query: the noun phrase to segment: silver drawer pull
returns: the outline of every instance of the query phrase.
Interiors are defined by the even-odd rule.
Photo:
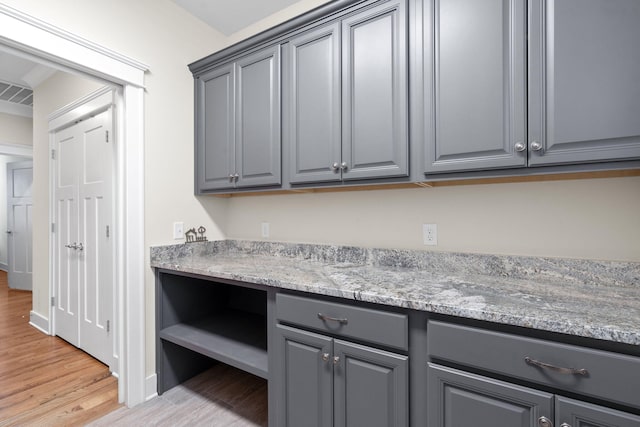
[[[333,321],[337,322],[341,324],[346,324],[348,323],[348,319],[346,318],[337,318],[325,315],[321,313],[318,313],[318,318],[324,321]]]
[[[589,374],[588,370],[584,368],[580,369],[561,367],[553,365],[533,359],[527,356],[524,359],[527,364],[545,369],[547,369],[563,374],[588,376]]]

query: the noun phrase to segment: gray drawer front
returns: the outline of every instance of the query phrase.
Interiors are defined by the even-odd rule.
[[[317,330],[339,336],[352,338],[408,351],[408,319],[406,315],[317,300],[309,298],[277,293],[276,299],[277,313],[278,320],[283,322]],[[321,320],[319,314],[336,319],[345,319],[346,323],[333,320]]]
[[[435,321],[429,321],[427,329],[429,353],[430,357],[453,362],[570,391],[640,408],[640,358],[620,354],[509,334]],[[548,368],[536,367],[524,361],[526,357],[559,367],[585,369],[589,372],[585,375],[561,373]]]

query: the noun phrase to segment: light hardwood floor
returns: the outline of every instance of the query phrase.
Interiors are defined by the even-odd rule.
[[[28,324],[32,293],[8,289],[6,272],[0,271],[0,426],[81,426],[122,406],[117,403],[117,380],[110,374],[108,367],[59,338],[45,335]]]
[[[109,426],[199,426],[242,427],[267,426],[267,381],[221,363],[188,381],[145,403],[131,409],[117,403],[117,381],[110,373],[107,366],[59,338],[45,335],[28,324],[32,293],[8,289],[6,272],[0,271],[0,426]]]

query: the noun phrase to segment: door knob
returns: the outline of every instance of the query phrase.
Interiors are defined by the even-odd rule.
[[[338,171],[340,168],[340,166],[338,162],[334,162],[331,167],[332,170],[334,171]]]
[[[542,145],[540,142],[536,141],[532,141],[530,144],[530,149],[533,151],[539,151],[542,149]]]
[[[553,424],[551,420],[544,416],[540,416],[542,417],[538,418],[538,426],[541,427],[553,427]]]
[[[521,152],[526,150],[526,145],[522,142],[516,142],[514,146],[514,147],[517,152]]]

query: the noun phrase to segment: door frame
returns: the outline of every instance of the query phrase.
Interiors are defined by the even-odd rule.
[[[119,339],[117,344],[119,357],[119,376],[118,387],[119,401],[130,407],[145,401],[145,293],[144,208],[144,79],[149,67],[139,62],[0,3],[0,45],[16,54],[67,72],[95,77],[122,88],[122,106],[119,110],[116,128],[117,137],[122,146],[116,157],[118,185],[115,192],[115,200],[118,207],[116,218],[118,229],[117,241],[116,276]],[[50,334],[51,305],[47,318],[33,312],[31,324]],[[49,300],[51,295],[52,278],[49,277]]]

